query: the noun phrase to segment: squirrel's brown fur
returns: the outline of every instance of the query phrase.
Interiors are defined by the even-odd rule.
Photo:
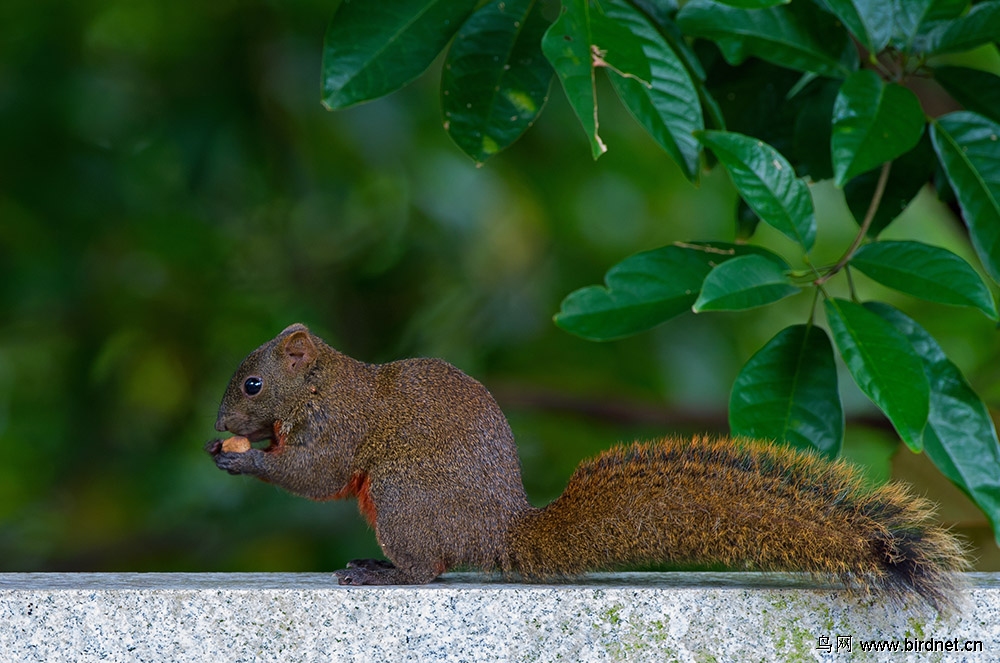
[[[563,495],[544,508],[528,514],[515,528],[512,538],[516,568],[529,575],[574,574],[587,570],[656,562],[719,565],[741,569],[801,571],[840,577],[849,588],[901,598],[914,591],[936,606],[948,605],[954,590],[952,572],[963,567],[963,550],[956,540],[933,522],[933,505],[906,492],[898,483],[867,490],[851,465],[751,440],[667,438],[654,443],[622,446],[583,463],[572,476]]]
[[[722,565],[742,569],[801,571],[840,577],[850,589],[901,599],[915,593],[939,609],[954,603],[957,571],[966,566],[960,544],[934,522],[932,505],[893,483],[874,490],[864,487],[856,472],[846,464],[750,440],[670,439],[615,448],[581,464],[562,495],[542,510],[530,506],[524,493],[513,436],[502,413],[484,386],[443,361],[417,358],[377,366],[358,362],[329,347],[300,324],[292,326],[245,358],[224,395],[216,427],[255,440],[271,439],[270,447],[242,452],[224,451],[218,439],[206,445],[219,467],[235,474],[249,474],[315,500],[356,496],[389,562],[356,559],[336,575],[345,584],[421,584],[456,566],[504,570],[535,579],[655,562]]]

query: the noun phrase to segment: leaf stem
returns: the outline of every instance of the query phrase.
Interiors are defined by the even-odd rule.
[[[842,270],[848,263],[864,239],[873,222],[876,213],[883,197],[891,167],[892,161],[886,161],[883,165],[873,195],[858,233],[850,246],[834,266],[825,274],[814,281],[814,285],[821,286]]]
[[[857,303],[861,303],[858,298],[853,279],[851,270],[849,266],[843,269],[847,279],[851,300]]]
[[[812,326],[815,324],[816,312],[821,295],[825,296],[825,292],[823,292],[822,288],[818,287],[814,293],[813,303],[811,309],[809,319],[807,325]]]

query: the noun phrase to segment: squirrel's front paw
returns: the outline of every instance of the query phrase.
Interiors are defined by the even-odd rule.
[[[253,473],[257,465],[256,460],[256,456],[262,453],[260,450],[252,449],[246,452],[224,451],[220,450],[212,456],[218,468],[226,471],[232,474],[242,474]]]

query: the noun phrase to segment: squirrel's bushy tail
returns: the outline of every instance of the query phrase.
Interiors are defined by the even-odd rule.
[[[963,547],[949,532],[933,523],[933,505],[893,483],[873,490],[865,487],[856,471],[845,463],[755,441],[699,438],[685,440],[671,439],[616,448],[585,462],[575,471],[563,495],[544,508],[524,515],[512,533],[513,564],[524,576],[540,578],[646,563],[695,563],[767,571],[797,571],[838,576],[852,591],[875,592],[895,601],[916,593],[937,609],[953,606],[958,592],[956,572],[966,568]]]

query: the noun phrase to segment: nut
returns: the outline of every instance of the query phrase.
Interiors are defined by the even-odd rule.
[[[222,441],[222,451],[229,452],[243,453],[247,451],[251,448],[251,443],[247,437],[233,436]]]

